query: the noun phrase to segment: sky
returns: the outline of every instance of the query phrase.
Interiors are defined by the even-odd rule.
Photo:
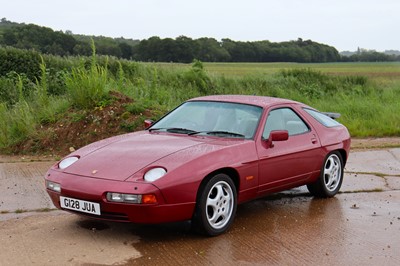
[[[219,40],[227,38],[237,41],[253,41],[268,40],[272,42],[290,41],[299,39],[311,40],[333,46],[339,51],[355,51],[358,47],[377,51],[400,50],[400,0],[241,0],[77,0],[0,0],[0,17],[18,23],[31,23],[52,28],[54,30],[71,31],[75,34],[115,37],[123,37],[129,39],[146,39],[153,36],[175,38],[182,35],[196,39],[202,37],[211,37]]]

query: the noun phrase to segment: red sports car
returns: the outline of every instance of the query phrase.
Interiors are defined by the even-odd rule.
[[[57,208],[99,219],[139,223],[158,223],[191,220],[193,228],[208,235],[217,235],[226,231],[232,224],[238,204],[272,193],[299,186],[306,185],[311,194],[317,197],[332,197],[339,191],[343,178],[343,170],[349,154],[350,136],[346,127],[329,117],[336,115],[322,113],[304,104],[290,100],[268,97],[228,95],[200,97],[188,100],[142,131],[118,136],[93,143],[72,153],[53,166],[45,176],[47,192]]]

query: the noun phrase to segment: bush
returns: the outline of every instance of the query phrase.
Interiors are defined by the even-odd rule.
[[[26,98],[33,94],[35,88],[35,84],[29,80],[25,74],[19,74],[15,72],[10,72],[5,76],[0,78],[0,102],[6,103],[9,107],[15,104],[22,98]]]
[[[367,78],[362,76],[346,76],[342,77],[338,76],[332,76],[310,69],[292,69],[288,70],[281,70],[280,75],[287,80],[288,89],[295,91],[299,91],[303,96],[313,99],[320,99],[323,97],[330,97],[336,94],[357,95],[366,95],[371,92],[370,89]]]
[[[9,106],[15,104],[18,100],[19,94],[18,89],[15,83],[12,79],[4,77],[0,77],[0,103],[4,103],[8,105]]]
[[[215,93],[211,80],[208,76],[204,69],[202,62],[198,60],[194,60],[192,64],[192,68],[183,75],[183,79],[186,83],[186,86],[192,86],[198,90],[201,94],[211,94]]]
[[[22,50],[14,48],[0,48],[0,76],[6,76],[9,72],[13,71],[19,74],[25,74],[29,79],[33,81],[40,77],[40,68],[39,66],[41,62],[40,53],[30,50]]]

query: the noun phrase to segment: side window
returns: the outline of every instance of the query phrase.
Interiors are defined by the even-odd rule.
[[[278,108],[280,109],[275,109],[269,112],[263,134],[263,139],[268,139],[271,131],[276,130],[287,130],[290,136],[302,134],[310,130],[308,126],[304,122],[292,109],[288,108]]]

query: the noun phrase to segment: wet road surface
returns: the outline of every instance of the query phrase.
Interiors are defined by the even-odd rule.
[[[204,237],[191,233],[189,222],[149,226],[94,221],[64,212],[54,210],[43,187],[43,175],[53,162],[21,162],[0,157],[0,180],[1,184],[0,211],[0,265],[146,265],[307,265],[313,264],[326,265],[400,265],[400,149],[353,152],[346,167],[344,182],[340,194],[331,199],[315,199],[309,196],[303,187],[256,200],[239,206],[233,226],[226,234],[211,238]]]

